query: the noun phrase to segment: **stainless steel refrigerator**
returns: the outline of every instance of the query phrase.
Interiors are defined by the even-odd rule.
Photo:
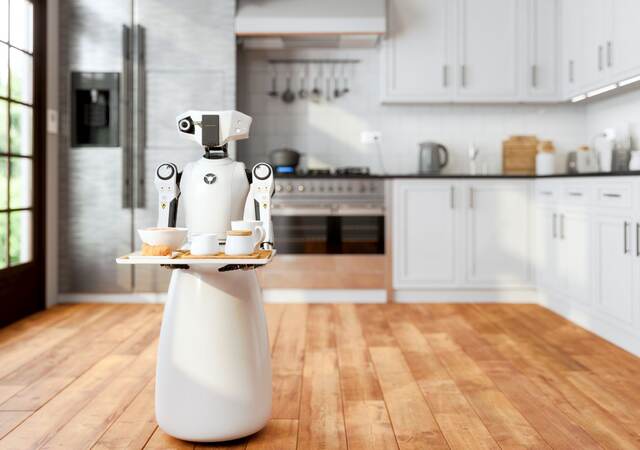
[[[154,225],[156,220],[156,196],[153,185],[154,168],[161,162],[172,161],[180,167],[199,156],[201,149],[179,137],[175,129],[175,115],[189,109],[227,109],[235,107],[236,61],[236,43],[234,31],[235,0],[187,0],[178,2],[162,0],[61,0],[60,19],[60,95],[61,101],[60,168],[59,279],[61,292],[119,293],[136,291],[159,292],[166,289],[168,271],[162,269],[123,267],[115,264],[114,258],[141,246],[135,229]]]

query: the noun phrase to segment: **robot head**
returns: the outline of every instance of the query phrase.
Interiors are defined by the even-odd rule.
[[[177,126],[179,131],[184,134],[192,140],[203,146],[207,151],[212,150],[225,150],[227,142],[238,140],[247,139],[249,136],[249,131],[252,120],[250,116],[244,114],[237,111],[229,110],[227,111],[188,111],[182,114],[177,117]]]

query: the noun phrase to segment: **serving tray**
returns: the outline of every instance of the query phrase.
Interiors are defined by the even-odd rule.
[[[214,266],[237,265],[263,265],[268,263],[272,260],[276,253],[275,249],[271,250],[260,250],[254,254],[243,256],[230,256],[223,253],[211,256],[197,256],[191,255],[188,251],[177,256],[157,257],[140,257],[138,252],[134,252],[120,257],[116,259],[116,263],[120,264],[135,265],[139,264],[152,265],[209,265]]]

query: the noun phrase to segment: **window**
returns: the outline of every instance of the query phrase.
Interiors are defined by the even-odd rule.
[[[26,0],[0,0],[0,269],[27,263],[33,260],[33,222],[34,194],[33,190],[34,156],[33,139],[34,134],[33,105],[34,96],[33,27],[33,4]]]

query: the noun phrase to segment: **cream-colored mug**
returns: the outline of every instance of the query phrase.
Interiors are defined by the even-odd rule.
[[[225,254],[231,256],[252,255],[259,247],[260,243],[256,243],[251,230],[229,230],[227,234],[225,245]]]
[[[262,225],[262,221],[252,220],[254,221],[241,220],[236,221],[231,221],[231,230],[250,230],[257,250],[260,246],[266,237],[266,233]]]

